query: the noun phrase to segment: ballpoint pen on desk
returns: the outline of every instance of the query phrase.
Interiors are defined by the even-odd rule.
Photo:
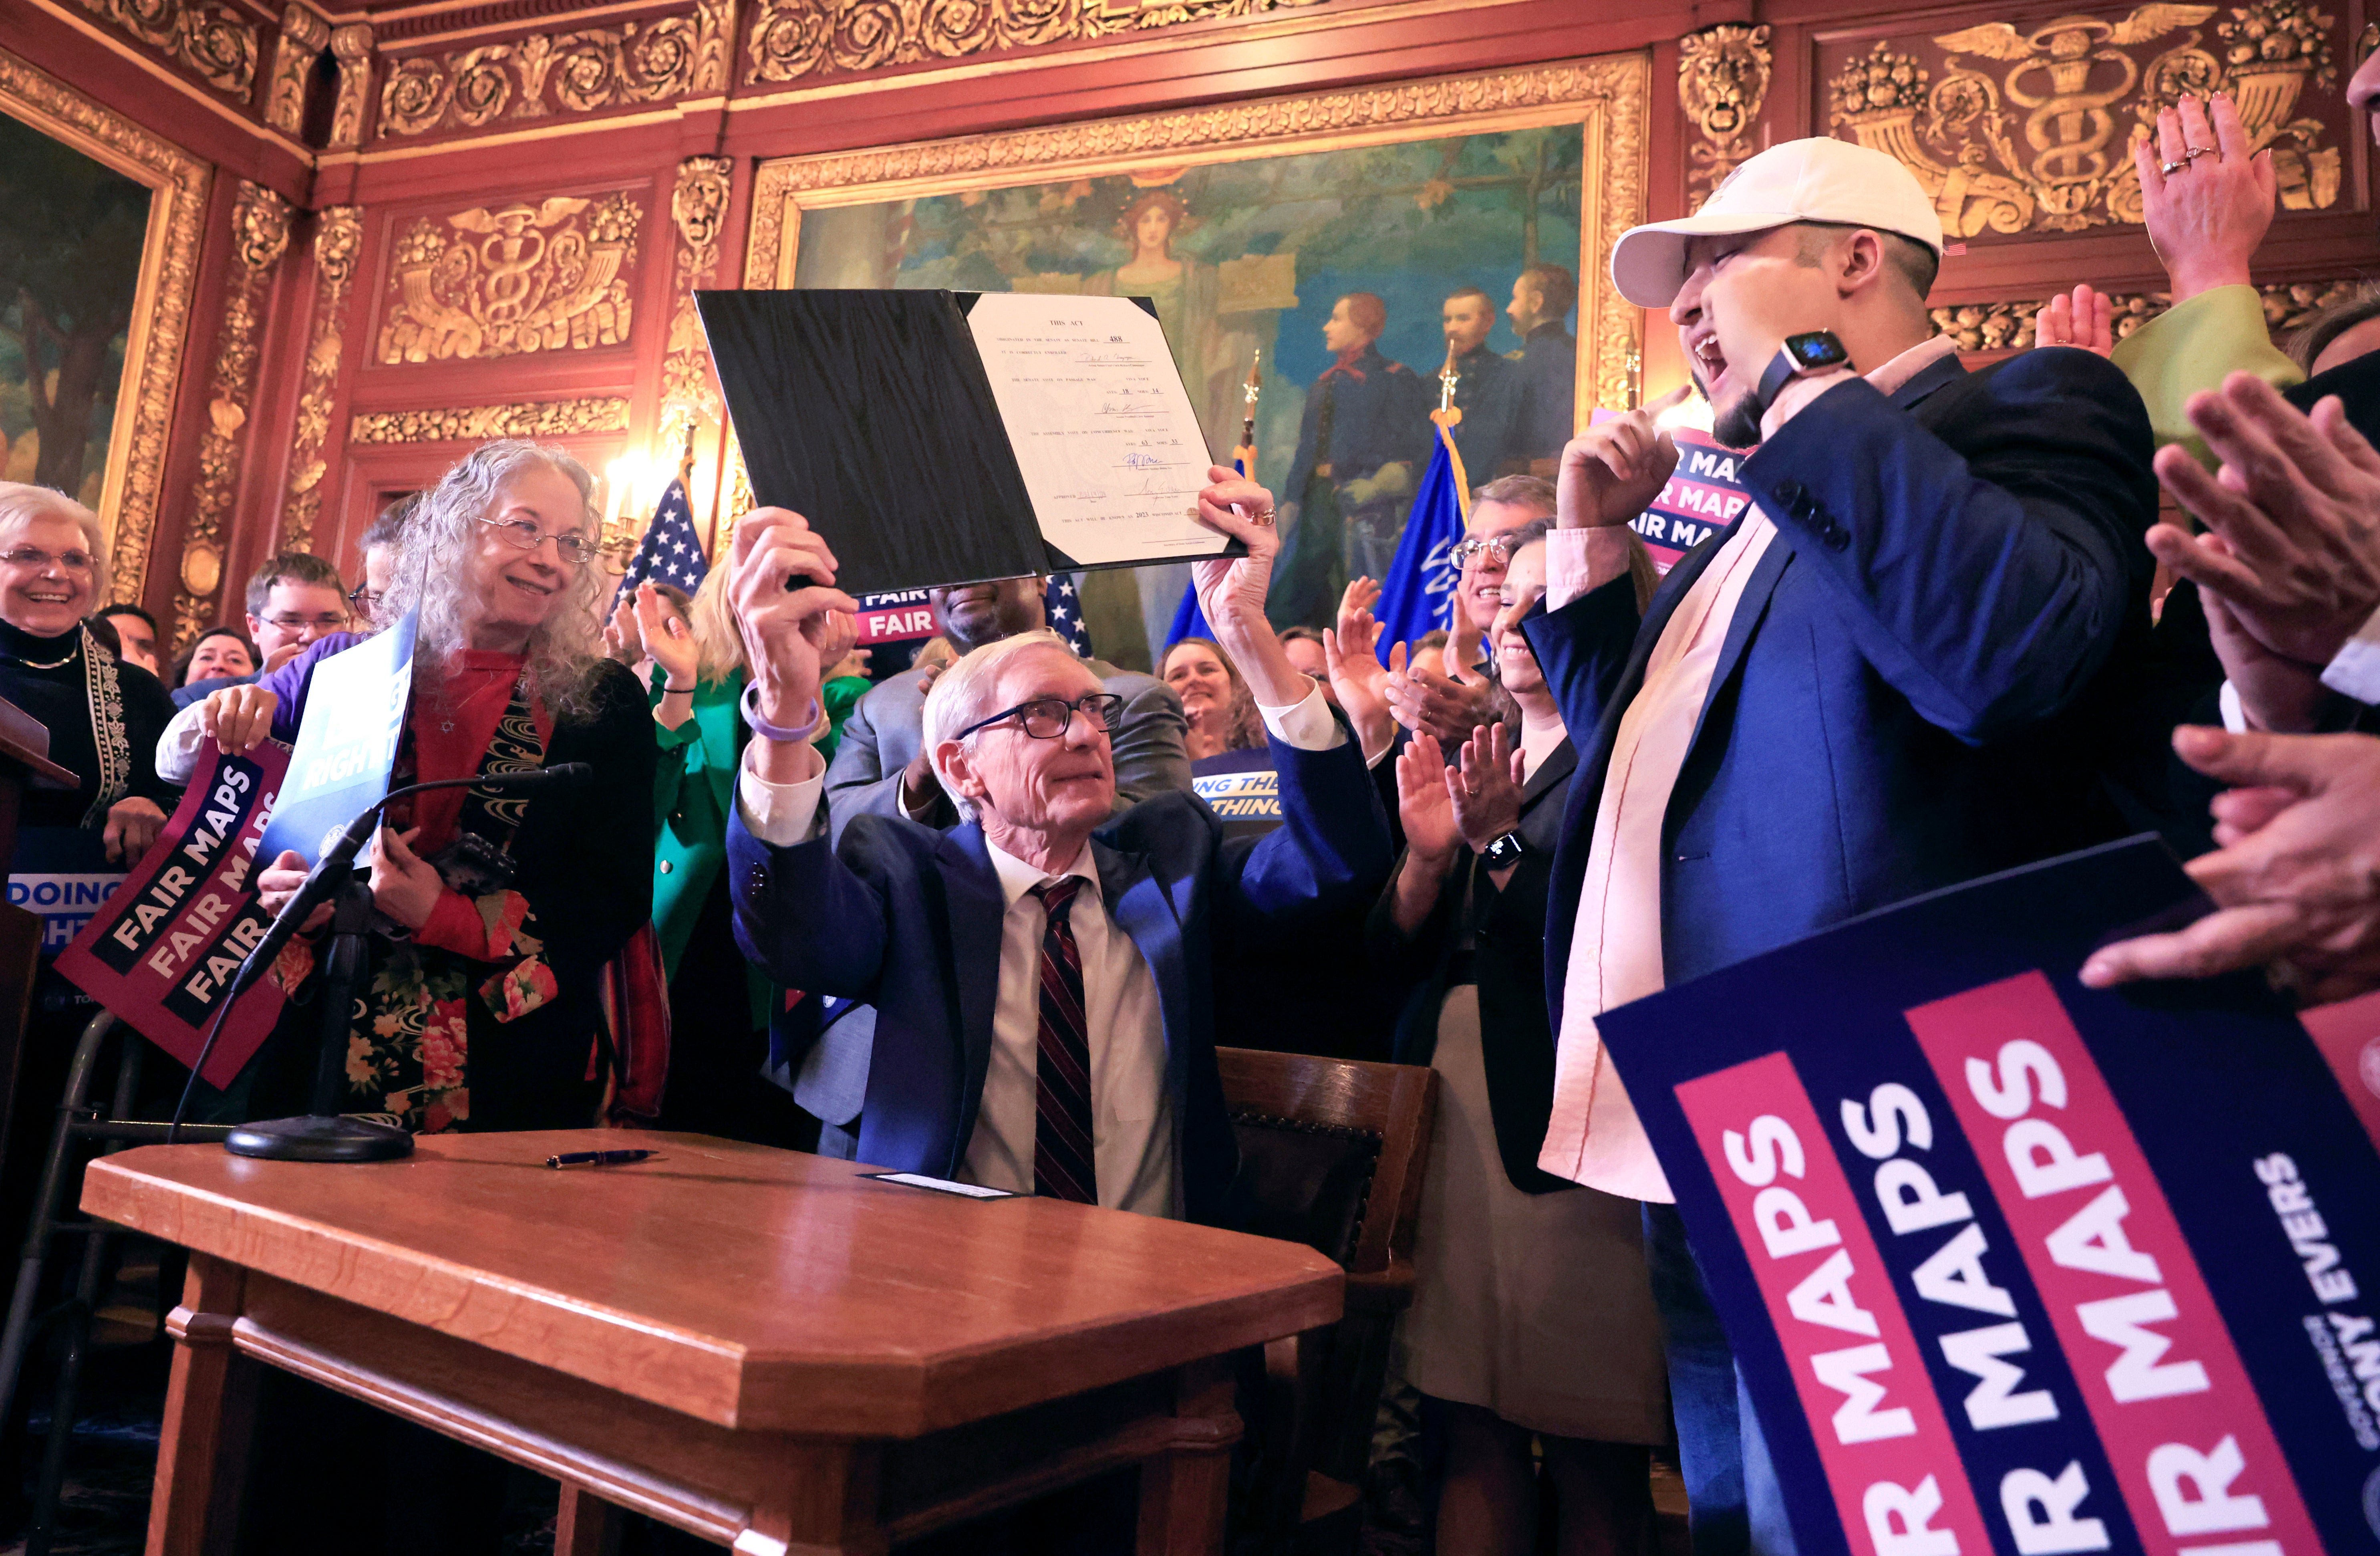
[[[565,1153],[548,1157],[546,1165],[557,1169],[573,1165],[605,1165],[623,1164],[645,1161],[656,1153],[647,1149],[617,1149]]]

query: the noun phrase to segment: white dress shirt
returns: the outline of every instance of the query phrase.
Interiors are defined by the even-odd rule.
[[[1160,996],[1146,957],[1116,920],[1103,892],[1087,842],[1067,869],[1052,877],[986,841],[1004,900],[991,1052],[975,1126],[962,1161],[965,1181],[1031,1195],[1037,1120],[1039,960],[1047,915],[1033,887],[1071,874],[1086,881],[1068,917],[1081,957],[1091,1061],[1095,1166],[1100,1206],[1177,1219],[1182,1212],[1177,1121],[1166,1080],[1168,1048]],[[737,784],[737,803],[746,827],[759,841],[784,847],[814,838],[822,826],[823,772],[795,784],[777,784],[760,778],[754,766],[758,741],[747,748]],[[1296,705],[1258,709],[1269,730],[1286,744],[1307,751],[1333,748],[1346,737],[1317,687]]]
[[[1600,796],[1565,977],[1552,1112],[1538,1164],[1545,1172],[1628,1198],[1667,1203],[1675,1198],[1597,1030],[1596,1017],[1605,1011],[1659,991],[1666,984],[1661,923],[1662,835],[1667,810],[1707,697],[1718,657],[1744,589],[1778,531],[1755,504],[1680,601],[1652,650],[1640,687],[1622,714]],[[1551,532],[1548,538],[1548,607],[1555,610],[1626,572],[1625,531],[1613,527]],[[1956,349],[1949,338],[1937,336],[1903,352],[1865,376],[1887,395]],[[1788,384],[1764,421],[1764,437],[1851,373],[1841,370]]]
[[[2375,612],[2325,668],[2319,680],[2333,692],[2366,705],[2380,705],[2380,612]],[[2220,687],[2218,702],[2222,722],[2228,731],[2237,735],[2250,730],[2243,704],[2234,684],[2227,679]]]

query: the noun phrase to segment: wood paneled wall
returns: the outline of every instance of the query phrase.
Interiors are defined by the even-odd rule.
[[[2079,279],[2113,290],[2134,322],[2161,308],[2162,274],[2139,224],[2126,147],[2142,101],[2225,84],[2277,152],[2286,204],[2258,270],[2279,323],[2379,264],[2369,140],[2342,105],[2367,0],[2252,0],[2247,4],[1891,7],[1859,0],[354,0],[271,7],[258,0],[16,0],[0,9],[0,48],[91,104],[176,144],[213,170],[171,435],[154,451],[162,493],[145,565],[118,587],[188,630],[237,614],[237,581],[273,548],[301,544],[353,566],[354,541],[388,493],[420,487],[478,437],[522,432],[564,444],[599,469],[633,454],[659,470],[692,442],[704,520],[730,505],[718,405],[682,301],[689,286],[739,284],[758,164],[771,157],[905,145],[1005,128],[1097,124],[1123,116],[1644,50],[1653,68],[1640,146],[1655,217],[1689,211],[1732,164],[1775,140],[1829,132],[1884,147],[1912,166],[1958,231],[1934,298],[1944,327],[1987,352],[2028,342],[2031,304]],[[1682,378],[1673,333],[1658,316],[1644,322],[1642,384],[1651,394]]]

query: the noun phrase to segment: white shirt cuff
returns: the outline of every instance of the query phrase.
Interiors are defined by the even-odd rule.
[[[155,771],[161,779],[171,784],[186,784],[195,770],[198,751],[206,739],[201,725],[205,699],[201,699],[176,714],[160,738],[154,760]]]
[[[1585,529],[1550,530],[1546,537],[1548,582],[1546,602],[1548,611],[1560,609],[1629,571],[1630,555],[1627,526],[1605,526]]]
[[[2218,704],[2221,720],[2227,731],[2234,735],[2248,733],[2249,727],[2240,697],[2234,684],[2228,679],[2219,687]]]
[[[2321,679],[2324,686],[2335,692],[2366,705],[2380,704],[2380,612],[2376,612],[2325,668]]]
[[[1345,732],[1332,714],[1318,685],[1300,702],[1282,709],[1257,704],[1259,714],[1272,735],[1293,748],[1312,751],[1329,750],[1345,742]]]
[[[820,807],[825,779],[824,768],[810,778],[791,784],[773,783],[759,776],[753,760],[759,743],[757,739],[747,746],[741,763],[737,789],[737,808],[747,829],[756,839],[774,846],[792,846],[816,837],[822,821]]]

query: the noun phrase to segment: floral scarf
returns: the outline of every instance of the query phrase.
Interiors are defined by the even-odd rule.
[[[102,650],[86,626],[77,627],[83,662],[87,701],[98,766],[97,795],[79,824],[86,828],[103,826],[109,809],[130,792],[131,748],[125,723],[122,690],[115,658]]]
[[[352,1019],[346,1070],[349,1108],[420,1134],[447,1130],[468,1122],[469,1003],[476,997],[497,1022],[510,1022],[552,1002],[557,991],[528,901],[504,881],[492,881],[469,866],[440,865],[448,885],[470,898],[486,937],[469,954],[402,938],[373,937],[370,979]],[[539,767],[544,757],[525,677],[518,683],[478,769],[481,777]],[[525,794],[472,785],[458,818],[458,837],[469,835],[506,860],[529,799]],[[410,782],[413,756],[409,740],[400,753],[392,786]]]

